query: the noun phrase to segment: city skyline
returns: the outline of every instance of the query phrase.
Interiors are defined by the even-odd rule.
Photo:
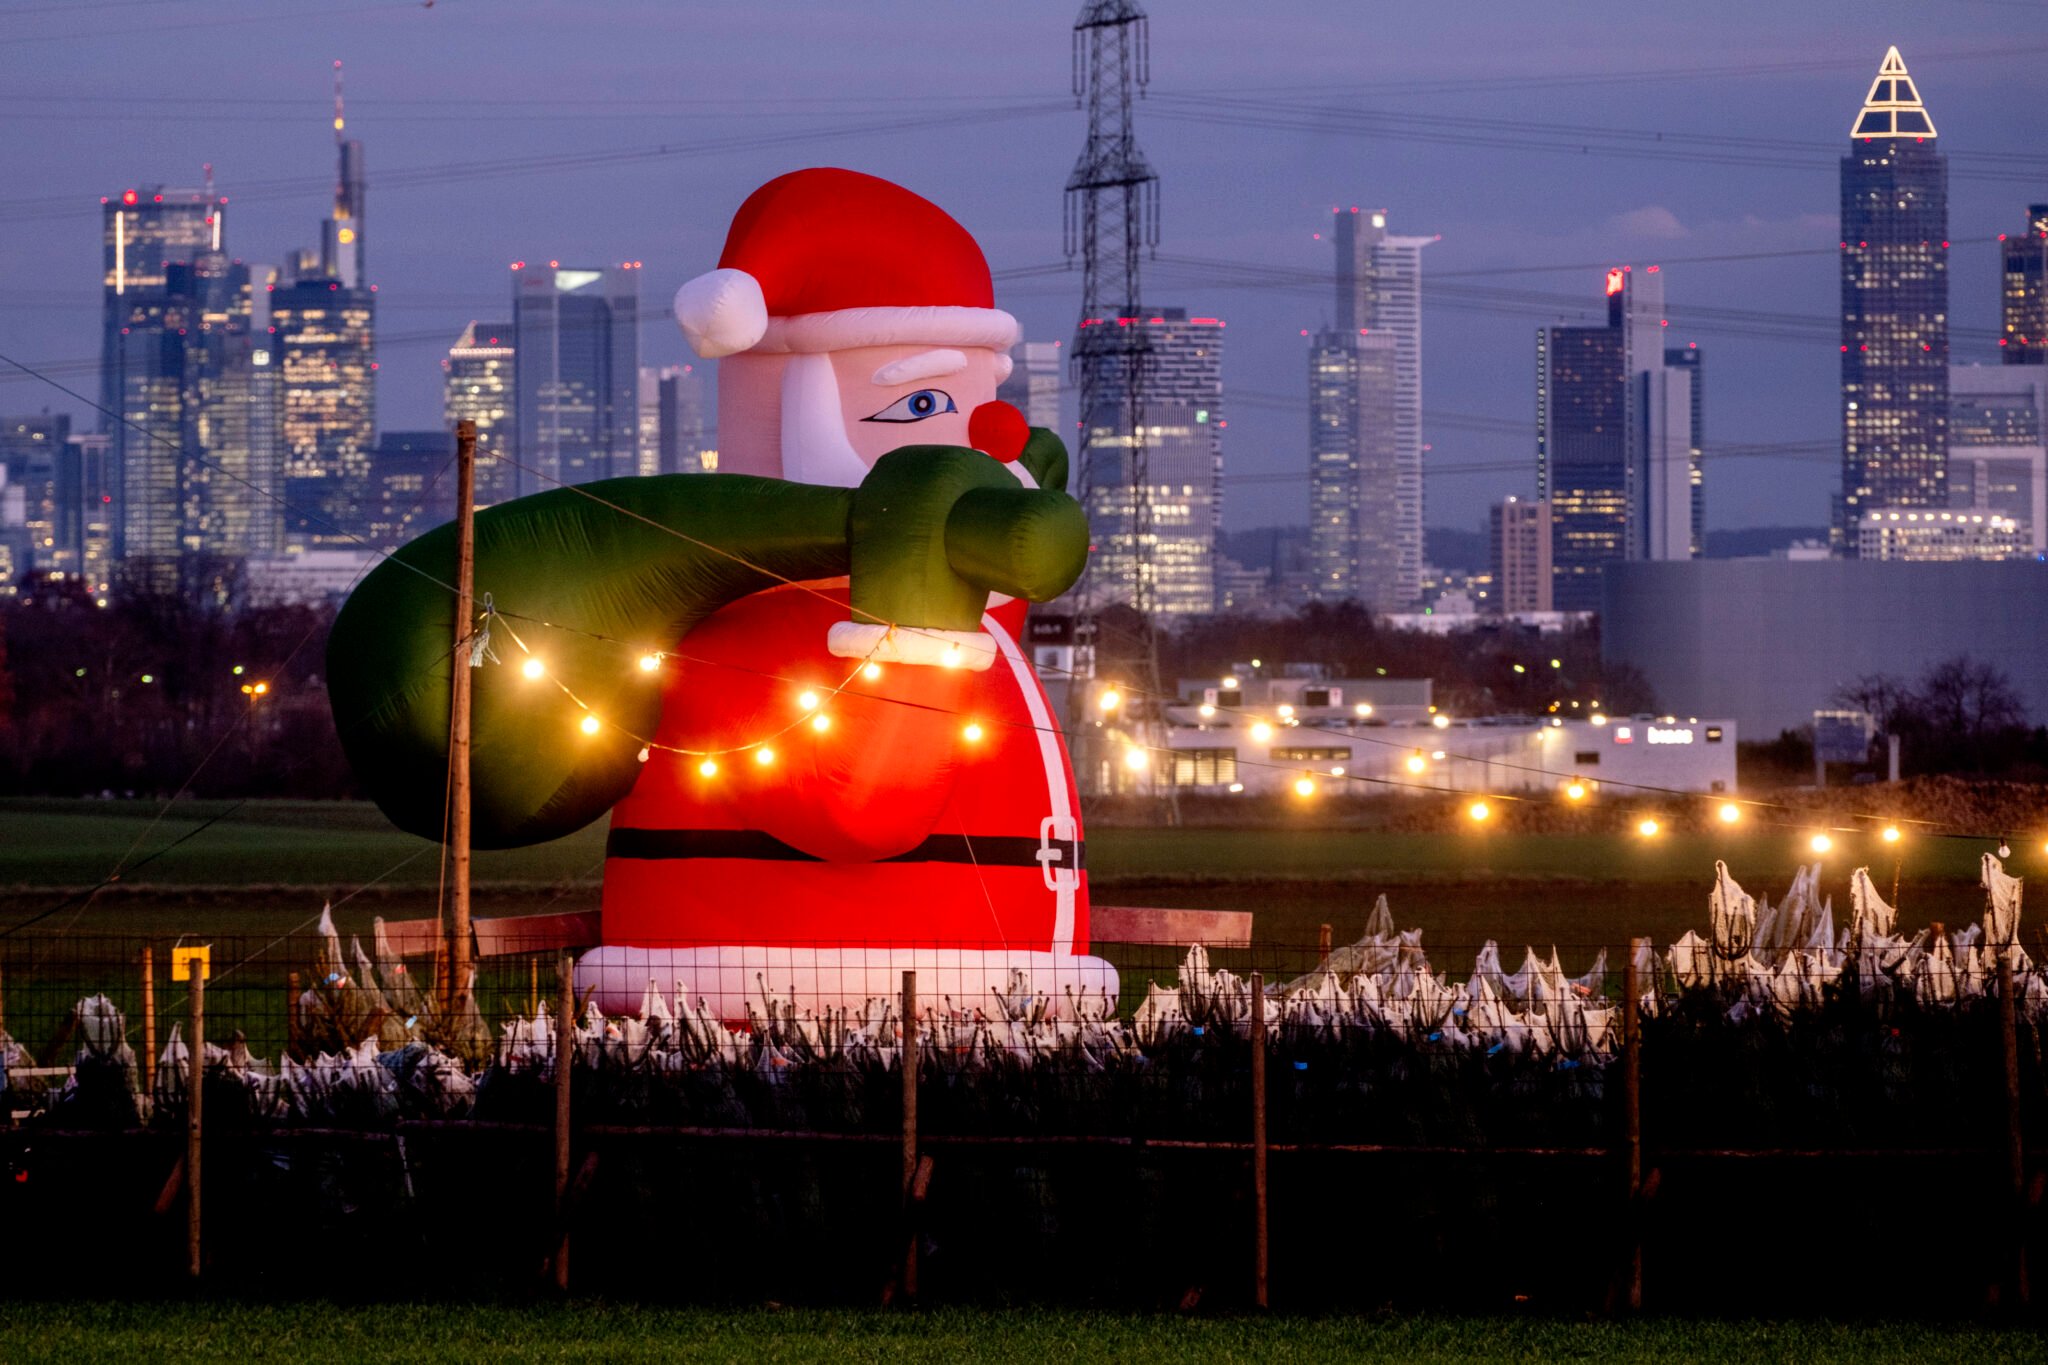
[[[1519,19],[1451,44],[1443,25],[1404,19],[1378,57],[1341,62],[1319,51],[1305,15],[1278,15],[1273,40],[1302,63],[1301,86],[1345,81],[1309,129],[1245,128],[1230,102],[1272,102],[1258,79],[1217,59],[1233,19],[1199,6],[1155,18],[1155,91],[1137,114],[1168,191],[1168,233],[1146,291],[1232,322],[1232,459],[1225,503],[1231,528],[1307,520],[1299,330],[1320,326],[1327,284],[1310,294],[1295,275],[1326,275],[1327,244],[1313,240],[1333,199],[1367,193],[1442,231],[1424,292],[1430,525],[1476,526],[1499,496],[1531,493],[1525,362],[1511,363],[1531,321],[1564,321],[1598,263],[1748,254],[1687,269],[1672,301],[1674,339],[1715,350],[1714,440],[1788,450],[1785,458],[1750,458],[1712,486],[1708,525],[1821,524],[1838,466],[1807,446],[1827,439],[1835,394],[1815,331],[1832,310],[1832,180],[1816,147],[1833,143],[1888,41],[1899,41],[1959,163],[1953,210],[1956,359],[1995,360],[2000,230],[2011,231],[2048,176],[2010,173],[2021,144],[1997,109],[2023,47],[1985,56],[1995,24],[1898,12],[1791,21],[1757,7],[1682,65],[1656,46],[1675,30],[1662,19],[1633,23],[1597,50],[1535,38]],[[332,53],[350,63],[350,132],[380,143],[380,249],[371,278],[383,286],[379,411],[386,428],[430,427],[437,420],[446,341],[467,319],[503,311],[473,281],[534,253],[607,263],[648,257],[650,297],[716,256],[716,234],[746,185],[789,165],[829,160],[894,174],[941,201],[988,243],[1001,300],[1038,336],[1067,334],[1079,278],[1033,268],[1057,263],[1057,191],[1074,116],[1062,98],[1065,24],[1041,15],[960,24],[962,36],[999,36],[1007,56],[977,101],[952,78],[913,83],[896,132],[796,138],[827,123],[879,126],[888,110],[872,70],[811,43],[794,40],[798,71],[822,94],[682,94],[640,62],[613,89],[571,75],[523,85],[488,118],[454,112],[457,96],[415,97],[398,77],[460,35],[481,43],[479,63],[533,64],[533,40],[486,33],[450,6],[424,18],[382,16],[345,35],[313,18],[291,35],[259,23],[236,36],[257,60],[248,98],[276,102],[251,132],[252,110],[224,99],[188,103],[191,121],[104,102],[88,126],[129,133],[57,168],[26,148],[7,152],[17,181],[48,189],[18,213],[73,213],[66,193],[91,168],[97,194],[211,156],[236,207],[238,249],[272,260],[334,183],[315,136]],[[1484,118],[1537,99],[1557,119],[1620,128],[1711,126],[1764,141],[1724,169],[1700,146],[1647,158],[1562,154],[1433,141],[1425,121],[1460,106]],[[30,363],[81,358],[79,321],[60,297],[75,268],[0,274],[0,290],[25,303],[17,348]],[[609,172],[589,153],[656,140],[640,123],[690,131],[748,124],[763,141],[790,127],[789,142]],[[52,71],[96,51],[135,71],[134,98],[158,98],[137,35],[49,43]],[[562,165],[499,185],[451,159],[454,136],[475,159],[569,146]],[[641,331],[644,364],[688,361],[681,339],[658,317]],[[767,42],[762,27],[731,16],[706,21],[708,50]],[[0,396],[9,413],[49,407],[87,416],[54,391],[14,382]],[[1361,136],[1357,104],[1396,106],[1403,121]],[[1034,111],[981,118],[991,90]],[[1410,75],[1384,80],[1398,52],[1451,92]],[[221,36],[203,28],[159,40],[173,50]],[[1515,215],[1481,214],[1487,184]],[[930,101],[953,128],[934,149]],[[1218,95],[1203,109],[1192,88],[1213,77]],[[402,33],[418,47],[401,54],[377,37]],[[1000,188],[974,171],[1001,156]],[[1212,263],[1257,263],[1269,280]],[[1210,117],[1230,126],[1197,134],[1190,121]],[[652,32],[669,21],[627,7]],[[1245,187],[1218,194],[1226,168]],[[437,178],[413,168],[458,165]]]

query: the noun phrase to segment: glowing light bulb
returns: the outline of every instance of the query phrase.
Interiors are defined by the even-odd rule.
[[[1468,808],[1468,815],[1474,822],[1483,822],[1490,817],[1490,808],[1486,802],[1480,801],[1475,801]]]
[[[1727,802],[1720,805],[1718,809],[1718,817],[1722,822],[1730,824],[1736,823],[1740,817],[1739,807],[1735,803]]]
[[[706,757],[698,764],[698,771],[701,776],[707,778],[715,776],[719,770],[717,762],[710,757]]]
[[[1357,716],[1364,717],[1370,717],[1373,713],[1373,708],[1371,704],[1366,702],[1359,702],[1354,707],[1354,711]]]
[[[1304,798],[1313,796],[1317,789],[1315,782],[1310,778],[1304,777],[1297,780],[1294,785],[1294,789],[1297,795]]]
[[[1113,687],[1104,691],[1098,698],[1098,704],[1101,709],[1106,712],[1115,710],[1120,704],[1121,700],[1120,693]]]
[[[1419,753],[1411,756],[1406,760],[1406,768],[1410,773],[1417,774],[1424,772],[1426,765],[1426,761]]]
[[[978,723],[970,722],[963,729],[962,733],[964,738],[971,743],[980,741],[984,735],[983,727]]]
[[[1440,713],[1433,718],[1432,724],[1435,728],[1442,729],[1448,728],[1451,722],[1448,715]]]
[[[660,668],[660,655],[652,653],[642,655],[639,661],[639,666],[642,671],[652,673]]]
[[[822,712],[812,717],[810,724],[814,732],[822,734],[829,730],[831,726],[831,718]]]
[[[1204,703],[1198,709],[1198,714],[1203,718],[1212,718],[1216,713],[1216,709],[1214,705]]]
[[[1250,732],[1252,738],[1257,742],[1264,742],[1271,739],[1273,732],[1272,727],[1265,722],[1259,721],[1252,726]]]
[[[1340,778],[1345,775],[1346,769],[1342,766],[1336,766],[1329,769],[1330,775],[1334,778]]]
[[[958,644],[949,644],[942,656],[942,665],[948,668],[958,667],[962,661],[963,653]]]
[[[754,750],[754,762],[759,766],[772,766],[776,759],[775,751],[771,748],[764,745]]]
[[[1278,715],[1283,719],[1287,719],[1292,718],[1295,714],[1295,708],[1289,704],[1283,704],[1278,707]]]
[[[644,746],[637,751],[636,757],[638,762],[644,764],[649,761],[651,752],[649,747]]]
[[[1637,827],[1639,835],[1647,838],[1656,836],[1660,830],[1660,823],[1653,818],[1644,818],[1639,823]]]
[[[585,714],[579,723],[579,727],[585,735],[594,735],[598,733],[602,724],[594,714]]]
[[[1126,767],[1134,772],[1146,770],[1149,761],[1148,756],[1143,750],[1136,748],[1127,749],[1124,760]]]
[[[269,687],[269,683],[259,681],[253,685],[252,690],[253,695],[261,696],[267,694]]]
[[[1608,722],[1604,714],[1593,714],[1590,719],[1591,724],[1597,727],[1603,727]]]
[[[1431,758],[1436,761],[1443,761],[1446,757],[1446,751],[1442,750],[1436,750],[1431,752]]]
[[[545,666],[539,658],[530,656],[522,663],[521,672],[527,679],[537,679],[543,676],[545,672]]]
[[[1587,789],[1582,783],[1574,782],[1566,787],[1565,794],[1569,800],[1576,802],[1581,800],[1587,795]]]
[[[814,691],[806,690],[799,695],[798,702],[799,706],[806,711],[811,711],[816,709],[820,703],[820,699]]]
[[[870,681],[879,680],[882,675],[881,665],[869,661],[862,669],[863,677]]]
[[[1882,840],[1887,843],[1896,843],[1902,838],[1901,831],[1895,826],[1886,826],[1881,833]]]
[[[1238,690],[1240,686],[1240,680],[1233,676],[1228,676],[1221,679],[1221,686],[1222,690]]]
[[[1809,848],[1816,853],[1824,853],[1830,850],[1832,846],[1832,839],[1826,833],[1815,833],[1809,841]]]

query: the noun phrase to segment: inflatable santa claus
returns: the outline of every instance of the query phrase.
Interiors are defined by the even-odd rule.
[[[1021,986],[1063,1005],[1070,990],[1115,994],[1115,972],[1088,952],[1087,880],[1078,805],[1060,729],[1019,639],[1026,603],[1064,592],[1086,563],[1086,521],[1066,489],[1065,450],[995,396],[1019,328],[995,303],[987,264],[973,237],[935,205],[887,181],[841,169],[806,169],[764,184],[736,213],[718,266],[677,291],[675,316],[698,355],[719,361],[720,473],[611,481],[550,491],[478,514],[476,587],[483,610],[463,658],[450,660],[452,540],[446,529],[425,535],[368,577],[342,611],[330,647],[330,688],[345,747],[372,794],[399,825],[434,838],[443,832],[448,670],[473,662],[476,843],[505,846],[560,836],[608,812],[602,942],[578,967],[606,1010],[636,1009],[649,985],[736,1019],[767,994],[813,1008],[859,1006],[896,994],[902,969],[916,968],[923,998],[977,1008]]]

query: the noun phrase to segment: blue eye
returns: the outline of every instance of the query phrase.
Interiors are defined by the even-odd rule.
[[[874,422],[903,423],[918,422],[934,416],[956,413],[957,408],[951,396],[943,390],[921,389],[899,399],[880,412],[862,420]]]

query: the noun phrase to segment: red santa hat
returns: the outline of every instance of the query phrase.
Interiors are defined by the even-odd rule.
[[[889,181],[839,168],[811,168],[780,176],[753,192],[734,217],[718,268],[684,284],[675,297],[675,314],[690,345],[707,360],[741,352],[818,352],[903,343],[994,348],[1001,370],[1021,332],[1014,317],[994,307],[989,267],[973,236],[936,205]]]

